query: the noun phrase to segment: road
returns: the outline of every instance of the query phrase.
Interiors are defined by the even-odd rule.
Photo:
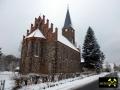
[[[99,80],[97,80],[93,82],[86,85],[82,87],[80,87],[74,90],[120,90],[120,88],[99,88]],[[117,73],[115,72],[116,73],[112,73],[106,76],[107,77],[112,76],[117,77]]]

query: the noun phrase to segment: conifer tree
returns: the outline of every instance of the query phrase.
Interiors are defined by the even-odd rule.
[[[2,55],[1,47],[0,50],[0,60]]]
[[[86,35],[85,38],[83,46],[82,50],[83,48],[83,51],[82,56],[85,62],[85,66],[86,68],[100,70],[102,67],[103,59],[104,61],[105,57],[103,53],[100,49],[100,47],[95,37],[94,32],[91,27],[89,27]]]

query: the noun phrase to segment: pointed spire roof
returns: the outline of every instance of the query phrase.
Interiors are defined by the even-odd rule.
[[[68,7],[65,20],[64,24],[64,28],[69,27],[73,26],[72,25],[70,16],[69,9]]]

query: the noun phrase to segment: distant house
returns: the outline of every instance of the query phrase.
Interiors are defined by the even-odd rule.
[[[67,10],[66,18],[65,21],[64,25],[62,29],[62,35],[59,33],[57,28],[54,30],[52,22],[49,28],[49,19],[45,20],[45,16],[44,15],[42,19],[40,16],[37,18],[35,18],[35,21],[34,26],[32,23],[30,30],[27,30],[27,35],[25,36],[23,36],[22,48],[21,55],[20,68],[20,72],[23,74],[33,73],[44,74],[63,73],[74,73],[79,72],[81,71],[80,64],[80,51],[75,45],[75,31],[73,27],[72,26],[69,10]]]
[[[109,62],[103,64],[103,70],[106,71],[106,70],[109,71],[114,72],[114,64],[112,63],[107,63]]]

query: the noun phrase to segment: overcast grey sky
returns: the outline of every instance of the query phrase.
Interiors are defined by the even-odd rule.
[[[30,28],[30,24],[34,22],[34,18],[44,14],[54,25],[54,26],[59,28],[60,31],[63,25],[67,9],[67,4],[69,4],[70,13],[73,25],[76,31],[76,40],[78,45],[82,46],[86,32],[89,26],[91,26],[92,27],[94,31],[99,44],[100,44],[101,48],[101,50],[105,53],[106,57],[106,61],[119,63],[120,64],[120,38],[120,0],[0,0],[0,47],[2,47],[3,53],[8,54],[13,54],[19,56],[20,56],[19,46],[22,39],[23,34],[26,34],[26,30]]]

